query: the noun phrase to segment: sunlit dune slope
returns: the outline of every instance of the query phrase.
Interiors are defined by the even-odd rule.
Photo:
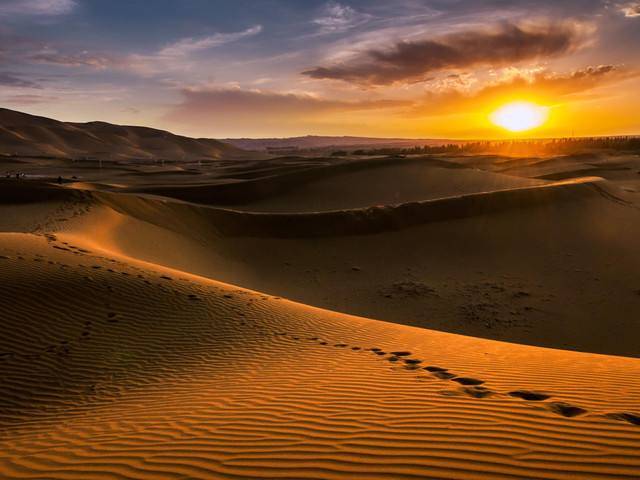
[[[60,227],[83,221],[85,204],[72,199],[58,212],[58,234],[0,234],[0,303],[0,477],[9,478],[86,479],[278,478],[333,479],[512,479],[639,478],[640,411],[639,360],[521,346],[430,331],[329,312],[135,260],[114,251],[109,241],[90,243]]]

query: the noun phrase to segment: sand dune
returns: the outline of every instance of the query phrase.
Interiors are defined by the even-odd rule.
[[[350,161],[330,159],[302,160],[294,157],[288,163],[279,158],[271,161],[265,169],[265,161],[260,169],[251,164],[237,171],[228,171],[228,180],[213,183],[137,185],[133,185],[124,191],[165,196],[196,203],[217,205],[239,210],[267,212],[306,212],[351,209],[373,206],[392,205],[465,194],[536,185],[542,185],[544,181],[463,168],[453,163],[431,158],[378,158]]]
[[[530,178],[557,180],[593,175],[602,177],[633,193],[640,192],[640,179],[637,174],[640,170],[640,159],[637,154],[615,152],[617,153],[598,152],[600,153],[585,153],[555,157],[511,158],[503,158],[495,156],[474,156],[462,157],[451,159],[458,165],[471,166],[493,172]]]
[[[192,216],[205,217],[207,223],[219,234],[227,236],[294,238],[379,233],[431,222],[461,218],[578,199],[583,196],[604,195],[624,204],[624,200],[609,194],[602,180],[597,178],[586,178],[577,180],[552,183],[541,186],[508,189],[416,202],[321,212],[300,213],[296,212],[287,213],[245,212],[229,209],[213,208],[181,202],[173,202],[157,198],[95,192],[92,196],[101,202],[131,216],[160,225],[170,225],[176,221],[182,224]]]
[[[635,335],[639,333],[635,320],[624,313],[638,308],[638,262],[634,238],[640,234],[637,205],[604,180],[585,179],[385,207],[298,214],[241,212],[163,199],[96,191],[72,194],[90,196],[96,208],[81,224],[70,225],[80,238],[105,239],[123,254],[337,311],[413,325],[501,340],[594,352],[638,356]]]
[[[375,159],[349,166],[324,159],[291,158],[194,168],[119,166],[94,171],[85,166],[76,182],[54,185],[45,181],[0,180],[0,430],[0,477],[34,479],[241,479],[604,479],[640,477],[640,362],[637,344],[640,267],[635,239],[640,235],[638,200],[617,179],[575,178],[559,181],[509,176],[483,164],[483,172],[431,159],[401,162]],[[210,194],[219,190],[234,193],[223,206]],[[207,194],[192,196],[192,187]]]
[[[7,287],[1,291],[3,329],[14,334],[0,336],[3,378],[1,403],[0,470],[7,478],[487,478],[637,478],[640,462],[637,455],[640,389],[634,379],[640,374],[637,360],[541,349],[452,335],[332,313],[144,263],[103,250],[84,248],[77,238],[57,235],[0,234],[0,268]]]

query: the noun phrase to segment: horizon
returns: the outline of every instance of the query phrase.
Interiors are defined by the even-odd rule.
[[[470,143],[477,142],[520,142],[554,140],[569,140],[592,139],[617,138],[640,138],[640,133],[635,134],[607,135],[563,136],[555,137],[520,136],[506,137],[480,138],[428,137],[396,137],[341,135],[320,135],[311,133],[292,136],[254,137],[191,137],[187,135],[183,135],[170,130],[158,129],[173,135],[187,137],[185,138],[226,141],[224,140],[232,140],[236,141],[243,140],[259,141],[262,140],[283,140],[303,138],[345,138],[378,140],[417,141],[449,141]],[[98,123],[105,123],[116,126],[138,128],[156,128],[147,125],[137,124],[117,124],[104,121],[99,119],[82,122],[68,122],[56,118],[41,116],[40,117],[65,123],[79,123],[83,124]],[[34,116],[40,116],[35,114],[31,114],[24,111],[5,109],[11,111]],[[342,146],[350,146],[346,144]]]
[[[10,109],[70,122],[98,121],[163,129],[179,135],[201,138],[285,138],[308,135],[414,139],[489,140],[637,135],[640,129],[637,113],[640,101],[632,92],[640,90],[640,62],[634,48],[640,45],[640,2],[623,0],[573,0],[559,6],[549,0],[539,2],[490,0],[467,2],[406,0],[391,2],[354,0],[297,2],[278,0],[263,3],[187,0],[177,10],[166,0],[155,2],[151,15],[142,0],[124,3],[95,0],[7,0],[0,4],[0,37],[4,45],[0,52],[0,104]],[[496,112],[512,104],[527,104],[525,116],[544,110],[544,118],[521,131],[493,122]]]

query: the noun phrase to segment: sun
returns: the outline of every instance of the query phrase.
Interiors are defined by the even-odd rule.
[[[547,120],[549,112],[548,107],[540,106],[530,102],[519,101],[506,104],[495,111],[490,115],[491,122],[512,132],[520,132],[532,129],[540,126]]]

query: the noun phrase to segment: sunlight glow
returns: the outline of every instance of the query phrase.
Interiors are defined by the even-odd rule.
[[[529,130],[540,126],[547,120],[549,112],[549,108],[540,106],[530,102],[512,102],[501,107],[490,115],[490,119],[492,123],[513,132],[519,132]]]

